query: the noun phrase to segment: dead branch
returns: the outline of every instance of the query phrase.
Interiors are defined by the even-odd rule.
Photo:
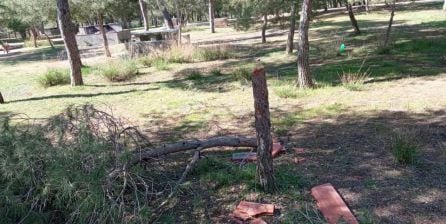
[[[157,157],[173,153],[191,150],[199,148],[204,149],[215,147],[257,147],[256,138],[243,136],[221,136],[217,137],[213,137],[205,140],[193,140],[183,141],[175,143],[169,144],[164,144],[158,147],[154,148],[146,148],[134,153],[134,158],[133,163],[138,163],[139,161]]]
[[[166,210],[165,207],[169,202],[175,195],[179,187],[186,178],[188,174],[196,164],[200,157],[200,150],[202,150],[202,148],[200,148],[195,151],[191,161],[186,167],[182,175],[178,181],[177,182],[174,188],[167,198],[167,199],[162,202],[156,209],[154,214],[149,222],[150,223],[154,222],[156,219],[156,217],[158,217]]]

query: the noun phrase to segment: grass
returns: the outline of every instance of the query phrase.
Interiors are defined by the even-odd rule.
[[[38,81],[41,86],[46,88],[48,87],[60,85],[65,85],[70,84],[70,71],[66,69],[48,69],[44,74],[40,76]]]
[[[97,70],[98,73],[109,81],[113,82],[117,82],[128,81],[133,79],[139,74],[136,61],[130,60],[120,60],[118,61],[113,61],[103,65]]]
[[[391,184],[395,187],[385,189],[386,196],[394,197],[396,192],[406,192],[418,196],[417,189],[426,188],[422,183],[438,173],[419,169],[427,179],[420,179],[416,172],[407,174],[405,166],[394,166],[398,156],[404,161],[427,157],[424,153],[412,156],[410,144],[394,142],[375,127],[380,124],[391,130],[405,122],[405,114],[412,119],[407,122],[421,128],[430,118],[442,119],[434,113],[446,107],[444,99],[445,72],[440,56],[446,54],[440,28],[444,15],[431,9],[425,10],[400,10],[395,17],[397,24],[391,39],[395,41],[390,51],[384,55],[376,54],[377,38],[375,30],[387,22],[386,12],[376,10],[368,14],[357,14],[360,27],[370,27],[360,36],[348,36],[350,26],[347,15],[335,15],[321,19],[314,17],[317,24],[311,23],[310,39],[312,72],[319,88],[305,91],[294,88],[296,55],[289,56],[283,53],[286,35],[268,37],[268,44],[259,44],[258,31],[235,32],[229,28],[206,37],[207,31],[191,31],[191,36],[203,36],[203,40],[212,39],[226,40],[228,35],[241,41],[232,43],[229,57],[219,53],[186,53],[178,49],[172,50],[169,55],[150,58],[137,68],[141,75],[130,78],[131,82],[111,84],[100,75],[84,75],[85,87],[58,86],[42,89],[38,83],[39,75],[49,68],[66,66],[66,62],[44,59],[43,55],[58,54],[48,48],[29,49],[21,54],[1,58],[0,90],[8,103],[0,106],[0,116],[23,113],[43,123],[45,119],[61,113],[68,105],[90,103],[102,108],[111,108],[114,114],[143,131],[155,145],[180,139],[192,139],[229,134],[254,135],[252,91],[249,85],[253,59],[259,59],[265,64],[268,79],[270,108],[274,137],[287,137],[290,145],[308,148],[307,162],[293,164],[293,149],[274,161],[281,190],[278,195],[261,194],[258,199],[283,205],[283,223],[318,223],[318,214],[308,193],[310,187],[337,177],[342,185],[343,192],[353,193],[353,198],[347,194],[346,199],[356,211],[363,209],[378,222],[392,219],[375,215],[373,205],[386,207],[378,193]],[[49,185],[49,203],[59,210],[65,212],[72,207],[78,207],[81,200],[86,200],[82,213],[107,205],[90,203],[95,198],[100,198],[101,192],[97,184],[103,182],[102,173],[110,164],[103,161],[102,151],[109,145],[84,145],[68,148],[50,146],[41,135],[27,135],[0,150],[11,147],[13,155],[26,151],[32,152],[26,160],[33,168],[41,156],[52,160],[45,164],[62,170],[58,173],[43,173],[52,181]],[[254,164],[240,167],[229,162],[230,153],[223,148],[205,154],[184,185],[198,187],[200,197],[193,197],[192,188],[183,189],[177,200],[182,203],[174,209],[175,213],[167,213],[163,220],[180,223],[186,220],[204,221],[209,215],[216,222],[226,223],[223,217],[230,213],[235,204],[249,194],[259,192],[256,185]],[[338,75],[345,71],[357,72],[360,68],[367,53],[369,57],[362,67],[369,69],[367,88],[346,88]],[[8,197],[12,201],[0,200],[9,207],[7,218],[15,211],[19,217],[29,211],[33,201],[22,202],[23,197]],[[78,169],[90,163],[79,164],[72,160],[93,154],[99,163],[92,174],[80,175]],[[103,62],[102,58],[84,59],[85,73],[97,73]],[[395,170],[405,179],[410,178],[417,187],[405,187],[405,182],[395,178],[390,183],[387,170]],[[414,211],[413,217],[426,217],[422,209],[412,208],[416,204],[398,200],[402,209]],[[26,192],[30,175],[21,175],[19,182],[11,185],[20,192]],[[349,51],[340,55],[335,53],[338,47],[327,48],[342,37]],[[180,155],[171,165],[180,165],[175,175],[179,176],[189,156]],[[22,147],[20,139],[32,139],[43,138],[42,142],[31,142],[35,149],[30,146]],[[8,164],[8,172],[22,171],[27,167]],[[366,181],[341,171],[355,169],[354,175],[363,176],[367,172]],[[93,187],[95,194],[85,195],[83,186]],[[71,202],[65,207],[55,201],[57,197]],[[141,214],[150,215],[151,207],[141,207]],[[395,145],[389,150],[381,153],[382,145]],[[418,39],[420,32],[429,32],[424,39]],[[354,74],[349,76],[346,80],[358,80]],[[207,201],[218,201],[211,207]],[[115,62],[117,70],[124,66]],[[352,187],[354,183],[355,192],[347,191]],[[429,159],[437,162],[437,157],[433,156]],[[344,161],[354,161],[352,166]],[[12,139],[2,140],[1,145]],[[192,213],[184,212],[191,207]],[[235,59],[232,54],[242,56]],[[81,154],[74,154],[75,148]],[[18,222],[15,216],[11,222]]]
[[[419,147],[414,140],[413,137],[403,136],[398,136],[393,139],[392,149],[392,153],[395,159],[399,164],[404,165],[412,165],[416,163],[419,156]]]

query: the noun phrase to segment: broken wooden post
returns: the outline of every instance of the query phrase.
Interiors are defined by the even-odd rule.
[[[0,104],[4,104],[5,103],[2,95],[0,91]]]
[[[263,66],[257,65],[252,74],[252,81],[255,112],[255,122],[257,146],[257,174],[260,184],[266,192],[272,192],[276,190],[276,187],[274,179],[272,153],[273,142],[272,142],[270,117],[267,85],[266,80],[265,70]]]

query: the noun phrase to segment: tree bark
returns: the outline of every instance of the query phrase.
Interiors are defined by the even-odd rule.
[[[33,25],[30,29],[30,32],[32,36],[33,45],[36,49],[38,47],[37,42],[37,31],[35,27]]]
[[[215,24],[214,20],[215,16],[215,10],[214,8],[215,0],[209,0],[209,19],[210,29],[211,33],[215,33]]]
[[[0,91],[0,104],[4,104],[4,102],[5,104],[4,99],[2,95]]]
[[[173,24],[171,16],[167,9],[167,5],[165,1],[163,0],[157,0],[157,3],[159,8],[163,15],[165,24],[167,28],[172,29],[174,28],[174,24]]]
[[[257,169],[256,167],[257,174],[260,184],[266,192],[274,192],[276,188],[274,177],[273,161],[272,156],[272,147],[273,145],[271,133],[271,127],[268,96],[268,91],[264,66],[257,66],[253,72],[252,76],[252,80],[255,114],[255,122],[257,146]]]
[[[263,16],[263,22],[261,34],[262,38],[262,43],[266,43],[266,32],[268,20],[268,16],[266,12]]]
[[[351,3],[346,3],[346,5],[348,12],[351,23],[355,31],[355,35],[359,35],[360,34],[360,30],[356,19],[354,15]]]
[[[82,63],[81,61],[77,44],[75,37],[75,27],[72,22],[70,12],[68,0],[57,0],[57,7],[58,21],[60,28],[61,35],[64,41],[65,47],[70,64],[71,74],[71,85],[74,86],[83,85],[83,82],[81,70]]]
[[[104,26],[103,15],[101,12],[99,13],[98,14],[98,18],[99,28],[102,35],[103,39],[104,48],[106,57],[111,57],[111,54],[109,48],[108,41],[105,30]]]
[[[146,148],[141,150],[137,150],[134,154],[134,158],[133,163],[137,163],[139,161],[157,157],[173,153],[185,151],[199,148],[203,150],[204,149],[216,147],[256,147],[257,145],[256,139],[254,138],[242,136],[237,137],[235,136],[222,136],[218,137],[214,137],[204,140],[195,140],[183,141],[175,143],[169,144],[164,144],[158,147],[152,148]]]
[[[143,20],[144,28],[145,31],[148,31],[149,29],[149,19],[147,13],[147,6],[145,1],[143,0],[139,0],[139,3],[142,16]]]
[[[388,27],[386,33],[384,45],[385,46],[387,47],[390,40],[390,35],[393,22],[395,7],[395,0],[394,0],[392,5],[391,8],[391,15],[389,21]]]
[[[370,12],[369,5],[369,0],[364,0],[365,2],[365,10],[368,14]]]
[[[297,47],[298,55],[297,63],[298,67],[298,72],[297,83],[300,88],[312,88],[314,85],[311,76],[309,62],[309,42],[308,38],[309,22],[311,10],[311,0],[303,0],[301,15],[299,28],[298,49]]]
[[[43,29],[42,32],[42,33],[46,38],[52,49],[53,48],[54,49],[55,48],[53,43],[51,39],[46,33]]]
[[[294,39],[296,20],[296,10],[298,6],[298,1],[296,0],[297,1],[293,2],[291,10],[290,25],[288,36],[286,51],[288,54],[292,54],[293,53],[294,45]]]

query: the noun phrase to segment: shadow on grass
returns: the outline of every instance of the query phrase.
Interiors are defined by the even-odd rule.
[[[126,94],[135,92],[139,92],[155,90],[159,89],[159,87],[152,87],[154,88],[139,89],[127,90],[123,91],[111,92],[91,93],[79,94],[66,94],[54,95],[37,97],[8,101],[5,103],[11,103],[24,102],[35,101],[51,99],[70,98],[86,98],[100,96],[108,96]]]
[[[176,223],[192,219],[199,220],[210,220],[225,223],[230,221],[226,216],[215,216],[215,214],[231,214],[233,206],[241,200],[260,200],[267,203],[279,203],[284,206],[280,216],[276,216],[269,221],[292,223],[305,223],[313,219],[318,220],[320,215],[312,211],[310,216],[304,218],[307,210],[316,211],[314,202],[309,191],[313,186],[329,182],[336,187],[353,210],[361,223],[411,223],[421,219],[434,223],[446,220],[446,207],[443,206],[446,201],[445,189],[446,183],[446,167],[444,162],[446,158],[446,135],[444,131],[446,124],[446,110],[428,111],[424,113],[381,111],[362,114],[348,113],[348,109],[328,108],[328,119],[299,119],[291,124],[283,123],[289,131],[289,141],[291,150],[275,160],[276,176],[280,189],[278,195],[263,194],[255,182],[255,164],[242,166],[229,162],[232,151],[211,150],[204,153],[205,157],[200,161],[189,178],[190,189],[195,189],[197,194],[187,194],[180,196],[181,202],[177,208],[182,215],[175,218]],[[399,165],[391,153],[395,135],[410,132],[419,146],[419,153],[416,158],[417,162],[409,166]],[[296,116],[301,112],[283,111],[281,116]],[[297,156],[306,158],[305,162],[296,164],[292,160]],[[305,152],[293,152],[292,147],[303,147]],[[307,207],[292,207],[295,203],[310,205]]]
[[[39,48],[24,52],[15,52],[10,54],[4,55],[0,55],[0,63],[11,65],[13,65],[24,62],[35,61],[39,61],[58,58],[59,53],[63,50],[63,46],[56,46],[54,49],[50,47]]]

